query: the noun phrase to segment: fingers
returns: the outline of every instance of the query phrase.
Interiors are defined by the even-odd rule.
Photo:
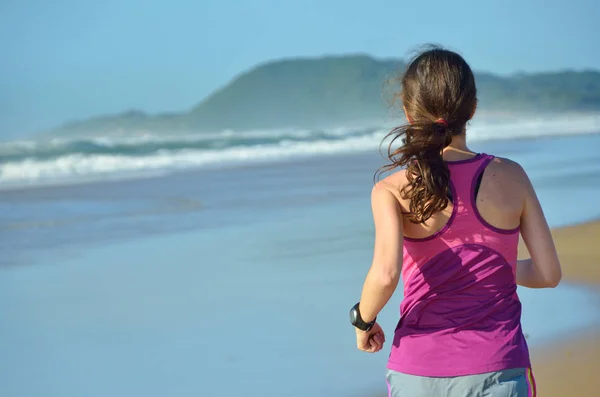
[[[376,333],[370,340],[370,345],[374,350],[374,352],[380,351],[383,348],[384,340],[383,336],[379,333]]]
[[[360,340],[357,340],[357,346],[359,350],[371,353],[379,352],[383,347],[385,339],[382,333],[377,333],[370,335],[365,335],[364,338],[360,338]]]
[[[369,347],[368,351],[372,353],[381,350],[381,345],[374,339],[369,339]]]
[[[380,351],[382,349],[385,342],[385,335],[381,327],[376,323],[372,329],[368,332],[357,331],[357,348],[362,351],[373,353]]]

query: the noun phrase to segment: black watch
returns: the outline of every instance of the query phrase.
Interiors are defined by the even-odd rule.
[[[369,322],[364,322],[360,314],[359,305],[360,302],[354,305],[350,311],[350,321],[352,325],[361,330],[366,332],[370,331],[376,322],[376,318]]]

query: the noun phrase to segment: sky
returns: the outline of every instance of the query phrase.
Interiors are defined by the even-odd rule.
[[[460,52],[474,69],[502,74],[569,69],[600,69],[599,28],[600,2],[596,0],[506,0],[500,1],[450,0],[303,0],[87,0],[0,0],[0,139],[17,139],[73,120],[137,109],[152,113],[188,110],[242,71],[267,60],[300,56],[318,56],[326,54],[364,53],[379,57],[402,57],[421,44],[434,42]]]

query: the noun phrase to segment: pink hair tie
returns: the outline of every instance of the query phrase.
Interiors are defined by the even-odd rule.
[[[437,122],[434,123],[438,124],[445,125],[443,126],[448,127],[448,121],[443,118],[441,118],[435,121]]]

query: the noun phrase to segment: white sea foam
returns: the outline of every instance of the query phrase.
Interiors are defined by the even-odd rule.
[[[81,139],[53,139],[49,141],[29,141],[11,142],[0,144],[0,186],[34,185],[54,181],[62,183],[89,178],[97,179],[103,177],[161,172],[209,166],[235,165],[260,162],[282,161],[302,157],[377,150],[388,129],[373,129],[334,128],[325,130],[305,130],[249,131],[240,132],[224,131],[219,133],[163,136],[150,135],[129,137],[100,137]],[[502,122],[476,121],[469,127],[469,139],[474,140],[529,138],[562,135],[596,133],[600,132],[600,115],[564,115],[560,117],[550,117],[521,119],[511,118]],[[92,145],[91,149],[81,150],[79,145]],[[149,149],[143,145],[154,145]],[[119,148],[127,148],[121,153]],[[234,143],[242,139],[243,143]]]
[[[587,134],[600,132],[600,115],[586,115],[572,114],[574,115],[551,116],[520,118],[516,117],[508,118],[500,122],[493,122],[485,123],[474,121],[472,126],[469,129],[469,138],[476,140],[508,139],[525,138],[533,138],[554,136]]]
[[[384,133],[379,132],[373,134],[336,141],[309,141],[299,142],[284,140],[275,144],[234,147],[217,150],[160,150],[153,154],[144,156],[127,156],[115,154],[107,155],[92,155],[72,154],[64,155],[55,159],[45,160],[26,159],[21,161],[4,163],[0,165],[0,183],[17,183],[49,178],[60,179],[110,173],[168,169],[172,170],[224,164],[239,164],[272,161],[278,161],[301,157],[376,149]]]

